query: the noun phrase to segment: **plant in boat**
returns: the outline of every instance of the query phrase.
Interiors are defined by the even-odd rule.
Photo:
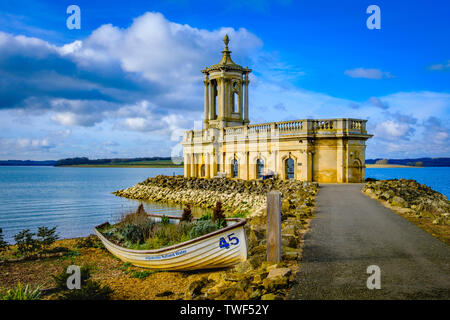
[[[191,222],[193,219],[192,212],[189,204],[187,204],[183,211],[183,213],[180,221],[183,222]]]
[[[213,222],[210,220],[199,220],[192,228],[190,231],[190,237],[191,239],[196,238],[209,233],[217,230],[218,228],[217,224]]]
[[[143,209],[138,209],[135,213],[130,213],[122,217],[120,221],[114,225],[102,225],[98,230],[111,241],[116,244],[129,248],[137,250],[142,250],[157,249],[173,245],[193,239],[217,230],[226,226],[225,216],[221,207],[221,203],[217,203],[215,210],[215,216],[210,213],[206,213],[198,220],[193,220],[191,209],[188,204],[184,210],[183,217],[179,223],[171,223],[168,216],[163,215],[160,222],[153,220],[147,213],[143,214]],[[215,221],[211,219],[215,217]]]
[[[222,202],[217,200],[215,208],[213,209],[212,222],[216,223],[219,229],[227,226],[226,218],[224,214],[224,210],[222,208]]]
[[[203,214],[202,215],[198,220],[202,221],[205,220],[212,220],[212,216],[211,212],[207,212]]]

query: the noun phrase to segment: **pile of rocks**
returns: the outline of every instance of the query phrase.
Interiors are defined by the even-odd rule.
[[[305,202],[312,201],[316,191],[317,184],[313,183],[301,182],[291,180],[287,181],[277,180],[258,180],[248,181],[223,178],[212,179],[190,178],[185,178],[182,176],[164,176],[160,175],[153,178],[150,178],[132,187],[114,192],[115,195],[128,198],[142,200],[160,202],[166,202],[180,204],[189,204],[193,206],[205,208],[210,208],[214,207],[217,201],[221,201],[226,212],[231,213],[245,212],[259,214],[266,207],[266,193],[272,190],[278,190],[293,204],[300,202],[299,198],[309,198]]]
[[[380,200],[389,202],[393,206],[403,208],[408,208],[410,213],[420,218],[424,217],[432,219],[434,224],[446,225],[450,225],[450,203],[448,199],[440,193],[433,190],[429,187],[414,180],[408,180],[402,179],[398,180],[383,180],[367,182],[362,191]]]
[[[288,289],[294,278],[294,271],[284,263],[276,264],[272,264],[264,262],[259,269],[248,268],[245,263],[237,266],[235,269],[227,272],[216,272],[210,274],[190,283],[185,293],[185,299],[190,300],[202,300],[206,299],[223,300],[276,300],[283,299]]]

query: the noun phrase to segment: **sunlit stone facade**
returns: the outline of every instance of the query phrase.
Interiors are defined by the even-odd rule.
[[[251,69],[241,67],[232,61],[228,48],[229,38],[225,36],[225,48],[219,63],[203,70],[205,88],[203,129],[186,131],[183,139],[184,173],[186,177],[208,177],[223,176],[248,180],[260,178],[264,175],[273,174],[282,179],[293,179],[305,181],[348,183],[364,181],[365,171],[365,141],[372,136],[366,132],[366,120],[343,118],[338,119],[298,120],[256,124],[250,124],[248,113],[249,106],[248,77]]]

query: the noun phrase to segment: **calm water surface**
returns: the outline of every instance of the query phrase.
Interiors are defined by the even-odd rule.
[[[36,232],[38,226],[57,226],[60,237],[65,238],[84,236],[91,234],[93,227],[101,223],[116,219],[124,213],[137,208],[140,202],[114,196],[111,192],[132,186],[148,178],[161,174],[170,175],[177,174],[183,174],[183,168],[72,168],[50,167],[0,167],[0,226],[6,239],[11,242],[14,234],[26,227]],[[148,212],[172,214],[176,215],[181,214],[181,209],[161,205],[145,203],[145,207]]]
[[[57,227],[60,237],[65,238],[84,236],[91,234],[93,227],[106,221],[114,221],[123,214],[137,208],[139,202],[114,196],[111,192],[132,186],[148,178],[160,174],[171,175],[183,174],[183,168],[72,168],[38,167],[0,167],[0,225],[7,241],[12,242],[13,235],[26,227],[36,232],[38,226]],[[381,179],[404,178],[417,180],[450,197],[450,167],[439,168],[366,168],[366,177]],[[144,203],[147,212],[181,215],[181,209],[158,204]]]

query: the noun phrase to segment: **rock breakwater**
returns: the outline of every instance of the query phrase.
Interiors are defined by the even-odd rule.
[[[383,180],[367,182],[361,191],[379,200],[387,202],[394,207],[404,208],[408,214],[412,215],[418,218],[427,218],[432,220],[433,224],[442,225],[450,225],[450,203],[447,197],[425,185],[421,184],[414,180],[407,180],[403,179],[395,180]]]
[[[263,181],[259,180],[249,181],[228,179],[226,178],[206,179],[196,178],[185,178],[181,176],[175,176],[173,177],[160,175],[153,178],[150,178],[132,187],[114,192],[115,195],[132,199],[159,202],[165,202],[179,204],[189,204],[193,206],[204,208],[213,208],[217,201],[221,201],[225,210],[229,215],[235,213],[260,214],[264,209],[266,205],[266,193],[272,190],[279,190],[283,195],[283,199],[288,201],[287,206],[293,207],[300,203],[308,203],[312,201],[316,192],[317,184],[290,180],[286,181],[269,179]]]

